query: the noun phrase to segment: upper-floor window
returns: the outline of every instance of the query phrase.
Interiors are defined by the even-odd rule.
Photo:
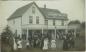
[[[36,16],[36,24],[39,24],[39,16]]]
[[[32,7],[32,13],[35,13],[35,7]]]
[[[53,20],[53,25],[55,25],[55,20]]]
[[[48,25],[48,20],[45,20],[45,25]]]
[[[33,17],[31,16],[29,16],[29,23],[32,24],[33,22]]]
[[[62,26],[64,26],[64,21],[62,19]]]

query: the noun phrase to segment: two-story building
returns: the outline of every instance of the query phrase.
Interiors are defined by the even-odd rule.
[[[19,8],[7,19],[8,21],[8,25],[12,31],[12,32],[18,36],[25,38],[27,40],[29,39],[27,38],[34,36],[35,33],[39,33],[40,36],[44,36],[45,35],[46,36],[48,34],[54,38],[56,38],[56,35],[57,31],[65,31],[67,27],[67,20],[68,22],[67,14],[61,13],[59,10],[55,9],[50,9],[46,7],[46,6],[45,4],[43,8],[42,8],[38,6],[35,2],[32,2],[24,6]]]

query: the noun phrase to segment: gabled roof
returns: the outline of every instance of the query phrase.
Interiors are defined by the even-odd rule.
[[[37,6],[35,2],[32,2],[24,6],[17,9],[8,19],[8,20],[16,18],[23,15],[30,7],[31,6],[33,5],[31,4],[35,4],[44,17],[48,19],[56,19],[67,20],[67,18],[68,20],[67,15],[62,14],[59,10],[55,9],[43,8]]]
[[[19,17],[19,16],[23,16],[21,15],[23,14],[27,11],[28,7],[29,9],[30,7],[34,2],[30,3],[24,6],[17,9],[8,19],[8,20]]]
[[[44,8],[40,8],[40,9],[44,15],[45,15],[47,19],[56,19],[61,20],[59,19],[64,20],[69,20],[67,18],[67,14],[61,13],[59,10],[55,9]]]

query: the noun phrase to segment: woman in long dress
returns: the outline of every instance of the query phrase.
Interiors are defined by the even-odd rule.
[[[43,50],[49,49],[48,48],[48,38],[46,38],[44,39],[44,43]]]
[[[19,39],[17,43],[18,45],[18,51],[21,52],[22,44],[21,38],[20,41]]]
[[[51,40],[51,48],[56,48],[56,41],[55,40]]]
[[[13,38],[14,44],[13,46],[14,50],[17,50],[17,45],[15,41],[15,38]]]

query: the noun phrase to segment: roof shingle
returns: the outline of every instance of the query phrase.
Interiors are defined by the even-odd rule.
[[[23,15],[30,7],[32,4],[35,4],[43,15],[44,15],[45,18],[50,19],[56,19],[67,20],[68,19],[66,13],[65,15],[60,12],[59,10],[55,9],[43,8],[37,6],[35,2],[32,2],[24,6],[17,9],[8,19],[9,20],[15,18],[16,18]]]

